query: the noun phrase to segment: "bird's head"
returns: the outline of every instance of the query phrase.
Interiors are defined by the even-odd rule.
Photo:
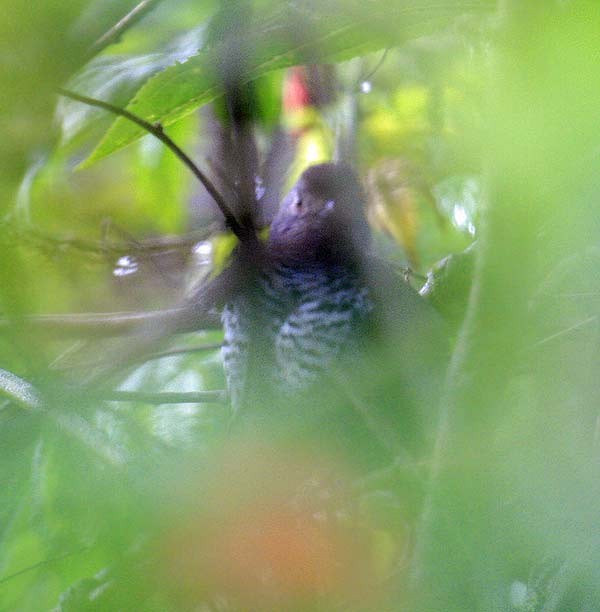
[[[327,262],[341,263],[354,260],[370,245],[370,231],[364,212],[364,194],[361,184],[353,170],[347,164],[325,163],[308,168],[283,200],[279,210],[272,223],[269,240],[269,250],[274,257],[287,261],[300,263]]]

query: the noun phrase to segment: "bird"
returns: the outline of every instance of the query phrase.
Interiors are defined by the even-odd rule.
[[[403,437],[397,430],[410,430],[404,437],[413,436],[424,403],[434,402],[431,390],[439,379],[439,357],[445,343],[441,320],[434,311],[391,266],[373,254],[371,230],[365,214],[365,193],[354,169],[343,163],[328,162],[308,167],[284,198],[271,224],[268,239],[241,265],[238,260],[238,273],[246,276],[221,311],[224,334],[222,356],[233,412],[243,420],[252,419],[261,424],[311,422],[318,430],[326,424],[369,432],[385,447],[395,449]]]

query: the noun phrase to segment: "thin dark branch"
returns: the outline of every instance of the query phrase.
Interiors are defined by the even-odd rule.
[[[594,323],[598,320],[598,315],[593,315],[572,325],[535,342],[534,346],[540,346],[565,335],[578,330],[587,325]]]
[[[210,343],[202,345],[186,347],[176,348],[146,355],[140,358],[146,361],[155,360],[175,356],[198,352],[206,352],[218,350],[222,347],[222,343]]]
[[[385,48],[380,58],[374,67],[365,75],[359,78],[358,86],[365,81],[367,81],[372,78],[381,67],[385,61],[389,52],[389,48]]]
[[[381,444],[387,450],[394,456],[404,459],[407,464],[414,464],[414,460],[400,442],[397,433],[392,429],[383,425],[373,413],[368,404],[363,398],[359,397],[354,386],[351,383],[347,375],[338,368],[332,368],[330,373],[329,380],[335,388],[339,390],[349,402],[351,406],[361,418],[367,427],[373,434]]]
[[[0,584],[3,584],[24,574],[62,560],[85,552],[91,548],[91,546],[86,546],[77,550],[68,552],[58,556],[43,560],[39,562],[24,568],[12,574],[0,578]]]
[[[90,49],[89,55],[93,56],[100,52],[112,44],[119,41],[123,34],[130,28],[138,22],[162,0],[143,0],[138,4],[103,35],[98,39],[94,43]]]
[[[146,403],[158,405],[165,404],[194,403],[217,403],[221,404],[226,403],[227,399],[226,392],[219,390],[215,391],[195,392],[166,392],[150,393],[146,392],[114,390],[98,391],[94,390],[93,394],[100,399],[119,402],[133,402]]]
[[[227,225],[236,236],[242,241],[247,240],[247,234],[232,213],[221,195],[210,180],[197,166],[192,160],[164,131],[163,127],[158,123],[153,124],[124,109],[101,100],[81,95],[60,87],[57,92],[61,95],[88,105],[101,108],[119,116],[123,117],[139,126],[146,131],[154,136],[172,151],[191,171],[201,183],[214,200],[224,217]]]
[[[14,320],[0,317],[0,330],[16,323],[39,329],[45,333],[56,334],[62,337],[97,337],[104,338],[112,336],[119,336],[133,331],[144,325],[150,326],[154,328],[166,324],[176,333],[200,329],[220,329],[220,322],[218,314],[213,314],[193,306],[167,309],[162,311],[149,311],[106,313],[79,313],[48,315],[33,315]]]
[[[26,232],[13,227],[14,237],[20,241],[29,240],[40,245],[48,244],[60,249],[72,249],[87,253],[102,255],[141,254],[154,253],[160,253],[179,250],[189,249],[200,241],[204,240],[213,232],[212,228],[180,236],[167,236],[150,239],[124,241],[98,240],[89,240],[65,236],[53,236],[34,229],[28,228]]]
[[[221,349],[222,343],[209,343],[209,344],[194,346],[177,348],[148,354],[141,354],[132,358],[129,363],[144,363],[155,360],[176,356],[199,352],[207,352]],[[76,364],[69,363],[65,364],[61,363],[64,359],[64,353],[59,359],[55,360],[51,367],[56,370],[68,370],[76,368],[90,368],[104,364],[106,359],[100,359],[85,361],[78,360]],[[70,351],[66,352],[67,356]]]
[[[353,488],[358,492],[377,489],[382,490],[392,482],[398,482],[398,478],[406,477],[408,475],[420,481],[425,479],[430,468],[430,461],[427,459],[416,460],[403,451],[399,456],[395,457],[393,461],[388,465],[384,467],[370,472],[365,475],[358,478],[353,482]]]
[[[409,282],[411,278],[412,278],[421,282],[424,283],[428,280],[427,276],[418,273],[410,267],[401,268],[406,282]]]

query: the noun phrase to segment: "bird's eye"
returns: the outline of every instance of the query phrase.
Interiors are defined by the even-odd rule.
[[[326,202],[325,206],[325,210],[330,211],[334,209],[335,205],[335,201],[334,200],[330,200]]]
[[[302,200],[300,196],[297,192],[295,192],[291,202],[291,208],[295,211],[299,211],[302,207]]]

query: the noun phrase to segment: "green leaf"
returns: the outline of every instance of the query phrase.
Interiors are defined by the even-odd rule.
[[[420,291],[421,295],[430,301],[435,307],[451,324],[459,326],[466,311],[469,292],[471,287],[475,254],[475,248],[472,244],[464,252],[448,256],[436,264],[427,274],[427,281]]]
[[[154,51],[141,54],[118,54],[102,55],[93,59],[69,83],[69,88],[75,91],[86,91],[93,97],[121,106],[128,105],[136,93],[149,78],[174,65],[185,61],[196,54],[202,46],[203,32],[205,25],[201,25],[175,37],[166,44]],[[98,122],[110,121],[110,117],[106,112],[63,97],[58,107],[58,118],[61,124],[63,144],[79,140],[80,135],[85,136],[88,131],[98,132]],[[109,126],[105,126],[101,133]]]
[[[300,9],[290,2],[286,7],[276,3],[277,8],[249,26],[242,48],[252,50],[246,60],[245,81],[250,82],[269,72],[298,64],[343,61],[435,31],[468,9],[489,7],[491,3],[487,0],[467,3],[435,2],[431,0],[413,0],[411,4],[396,1],[374,0],[366,9],[363,4],[331,2],[317,8],[309,5]],[[222,94],[221,76],[216,67],[227,52],[233,34],[214,46],[205,48],[196,55],[183,63],[169,67],[147,81],[128,105],[127,110],[151,122],[159,122],[165,127],[173,124],[200,106],[213,100]],[[83,165],[88,165],[122,148],[144,135],[143,129],[120,116],[112,125],[96,149]]]

